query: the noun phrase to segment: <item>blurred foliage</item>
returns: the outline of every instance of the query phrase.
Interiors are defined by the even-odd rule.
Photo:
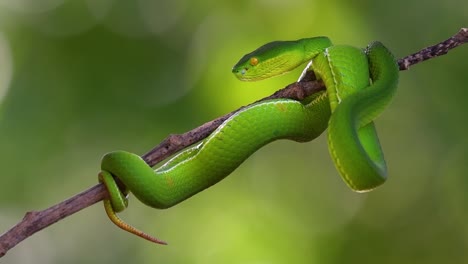
[[[1,162],[0,233],[21,219],[25,211],[48,207],[95,184],[101,155],[117,148],[143,154],[170,133],[180,133],[271,93],[296,79],[300,71],[259,83],[241,83],[232,76],[230,69],[242,55],[268,41],[326,35],[334,41],[363,47],[372,40],[381,40],[400,57],[448,38],[466,24],[467,1],[387,1],[301,0],[173,1],[73,0],[0,0],[0,158]],[[256,153],[228,178],[214,187],[171,209],[160,211],[149,209],[134,199],[123,217],[130,223],[169,242],[167,247],[154,245],[121,231],[110,223],[100,205],[93,206],[35,235],[19,245],[1,259],[1,263],[263,263],[440,263],[448,260],[452,263],[463,263],[468,257],[468,191],[468,152],[466,112],[463,107],[468,96],[467,85],[468,47],[460,47],[445,56],[415,66],[402,74],[397,98],[376,123],[389,167],[390,179],[383,187],[366,194],[353,193],[342,182],[329,157],[324,136],[307,144],[284,141],[272,143]]]

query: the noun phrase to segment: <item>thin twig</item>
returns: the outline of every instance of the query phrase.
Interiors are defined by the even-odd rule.
[[[6,254],[6,252],[28,237],[54,223],[102,200],[108,196],[106,189],[102,184],[97,184],[89,189],[45,210],[28,212],[21,221],[6,232],[0,236],[0,257]],[[194,129],[183,134],[178,134],[170,135],[158,145],[142,157],[150,166],[154,165],[183,149],[205,138],[213,132],[218,126],[235,113],[245,107],[241,107],[233,112],[208,122]],[[436,45],[428,47],[420,51],[398,60],[400,70],[406,70],[413,65],[432,58],[446,54],[450,50],[460,45],[468,42],[468,28],[462,28],[457,34],[446,40]],[[288,98],[297,100],[301,100],[312,94],[325,89],[324,84],[310,76],[300,82],[293,83],[271,95],[256,102],[277,98]]]
[[[446,54],[450,50],[458,46],[468,42],[468,28],[461,28],[461,30],[455,35],[444,41],[432,46],[426,48],[410,55],[409,55],[402,59],[398,60],[398,63],[400,67],[400,70],[407,70],[410,66],[423,61],[439,56]]]

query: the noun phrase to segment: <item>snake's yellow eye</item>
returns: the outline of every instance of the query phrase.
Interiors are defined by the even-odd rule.
[[[256,66],[258,63],[258,59],[256,57],[252,57],[250,60],[250,64],[253,66]]]

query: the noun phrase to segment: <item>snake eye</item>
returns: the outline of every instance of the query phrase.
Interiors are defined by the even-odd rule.
[[[254,57],[253,56],[250,60],[250,65],[255,66],[258,64],[258,58]]]

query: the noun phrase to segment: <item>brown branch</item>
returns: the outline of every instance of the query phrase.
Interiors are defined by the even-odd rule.
[[[56,222],[98,202],[107,197],[107,192],[102,184],[97,184],[89,189],[45,210],[28,212],[21,221],[6,232],[0,236],[0,257],[6,254],[6,252],[28,237]],[[154,165],[183,149],[205,138],[213,132],[218,126],[235,113],[246,107],[241,107],[233,112],[208,122],[194,129],[183,134],[178,134],[170,135],[158,145],[142,157],[150,166]],[[450,50],[464,43],[468,43],[468,28],[462,28],[457,34],[446,40],[436,45],[427,48],[398,60],[400,70],[405,70],[413,65],[432,58],[446,54]],[[293,83],[269,96],[256,102],[277,98],[288,98],[297,100],[301,100],[312,94],[325,89],[323,83],[315,80],[314,74],[307,74],[301,82]]]
[[[431,46],[398,60],[398,63],[400,67],[400,70],[407,70],[411,65],[419,63],[432,58],[446,54],[450,50],[458,46],[468,42],[468,28],[461,28],[459,32],[453,36],[446,40],[435,45]]]

